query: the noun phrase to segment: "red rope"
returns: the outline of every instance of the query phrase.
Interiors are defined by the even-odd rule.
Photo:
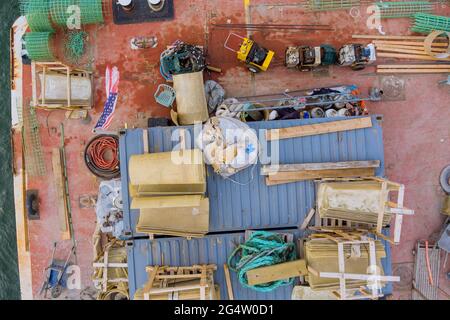
[[[119,164],[118,151],[118,145],[117,140],[111,137],[99,137],[98,139],[92,142],[90,146],[88,151],[92,162],[94,166],[101,170],[113,170],[117,168]],[[108,152],[112,155],[111,159],[109,160],[105,157]]]

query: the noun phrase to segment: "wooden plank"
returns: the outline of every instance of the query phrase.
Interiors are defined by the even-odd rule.
[[[143,131],[143,144],[144,154],[150,153],[149,152],[149,142],[148,131],[149,130],[145,129]]]
[[[402,53],[415,54],[419,55],[430,56],[423,50],[415,50],[399,48],[391,47],[383,47],[379,46],[378,48],[377,46],[377,53],[382,52],[387,52]]]
[[[312,208],[305,219],[304,220],[300,228],[300,230],[305,230],[307,228],[315,213],[315,209],[313,208]]]
[[[234,296],[233,291],[230,274],[230,272],[227,264],[224,264],[224,269],[226,284],[227,288],[228,298],[230,300],[234,300]]]
[[[150,300],[149,297],[149,293],[153,286],[153,283],[158,273],[159,267],[160,266],[153,266],[149,274],[149,279],[147,283],[145,285],[143,290],[144,292],[144,300]],[[147,268],[147,272],[148,270],[150,268]]]
[[[383,39],[402,40],[425,40],[427,36],[410,36],[398,35],[394,36],[386,35],[360,35],[356,34],[358,35],[352,35],[353,40],[354,39]],[[438,38],[441,39],[445,40],[447,38],[443,37]]]
[[[379,203],[380,208],[379,209],[377,222],[376,229],[377,233],[381,233],[382,232],[383,224],[383,220],[386,208],[386,204],[388,196],[387,183],[385,180],[382,184],[380,196]]]
[[[376,73],[402,73],[409,74],[420,73],[424,74],[437,73],[450,73],[450,68],[448,69],[377,69]]]
[[[441,61],[450,61],[450,58],[441,59],[435,58],[429,56],[425,56],[410,54],[390,53],[386,53],[380,52],[382,53],[377,53],[377,56],[380,57],[398,58],[411,59],[422,60]]]
[[[266,175],[270,173],[287,172],[295,172],[305,170],[309,171],[316,170],[346,169],[369,168],[377,168],[381,165],[379,160],[375,160],[373,161],[353,161],[337,162],[315,163],[292,164],[276,165],[267,165],[263,166],[262,170],[262,174]]]
[[[271,182],[288,181],[298,181],[319,179],[326,178],[335,178],[352,177],[356,177],[375,176],[375,168],[359,168],[357,169],[347,169],[325,170],[304,171],[294,172],[280,172],[276,174],[269,175],[268,177]]]
[[[67,240],[71,239],[70,230],[68,220],[68,214],[66,202],[63,172],[62,165],[61,157],[61,153],[59,148],[54,148],[52,151],[52,164],[53,168],[54,180],[56,191],[56,208],[58,213],[59,223],[59,227],[61,232],[62,240]]]
[[[247,271],[247,276],[248,282],[250,286],[272,282],[274,281],[307,275],[308,271],[306,267],[306,260],[296,260],[271,266],[264,267],[251,270]]]
[[[450,64],[393,64],[391,65],[377,65],[377,68],[382,69],[387,69],[391,68],[396,69],[400,68],[407,69],[405,68],[416,69],[420,69],[422,68],[426,69],[430,68],[437,69],[441,69],[439,68],[445,69],[450,68]]]
[[[402,225],[403,219],[403,215],[398,213],[395,217],[394,234],[394,243],[398,244],[400,242]],[[401,185],[398,192],[397,207],[401,209],[403,208],[404,204],[404,185]]]
[[[269,141],[280,139],[284,139],[308,136],[315,135],[338,132],[372,127],[372,121],[370,117],[365,117],[363,118],[359,118],[347,120],[336,121],[316,124],[308,125],[277,129],[267,130],[266,133],[266,139]]]
[[[424,47],[424,42],[418,42],[398,41],[374,41],[372,42],[376,45],[381,45],[379,44],[386,45],[406,45],[411,46]],[[437,42],[433,43],[433,47],[448,47],[448,43],[435,43]]]
[[[389,48],[406,49],[420,51],[425,51],[425,46],[423,45],[419,46],[413,45],[393,44],[389,43],[376,43],[375,46],[377,49],[380,48]],[[432,52],[447,52],[447,48],[446,48],[440,46],[436,47],[432,47]]]

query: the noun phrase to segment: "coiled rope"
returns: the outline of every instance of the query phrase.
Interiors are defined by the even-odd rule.
[[[294,243],[289,243],[285,242],[282,235],[270,232],[262,231],[254,231],[249,238],[244,244],[240,244],[233,252],[228,259],[228,264],[231,270],[237,272],[240,283],[245,287],[253,289],[262,292],[269,292],[283,285],[289,285],[293,283],[294,278],[281,280],[253,286],[249,285],[246,273],[247,271],[261,267],[274,265],[290,261],[295,260],[296,256]]]
[[[120,176],[119,159],[119,141],[117,137],[112,135],[100,135],[91,140],[91,141],[87,146],[85,152],[85,162],[90,171],[96,176],[107,179],[112,179]]]

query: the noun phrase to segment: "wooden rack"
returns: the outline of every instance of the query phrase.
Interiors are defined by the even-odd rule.
[[[377,299],[383,296],[381,289],[381,282],[396,282],[400,281],[400,277],[396,276],[382,276],[377,273],[377,257],[375,247],[375,240],[366,237],[362,231],[351,231],[337,230],[317,229],[326,233],[314,234],[310,236],[313,238],[326,238],[336,242],[338,249],[338,272],[319,272],[308,265],[308,272],[318,277],[325,278],[332,278],[339,279],[339,291],[333,291],[333,294],[339,299],[344,300]],[[346,258],[344,252],[344,245],[357,246],[364,245],[368,245],[369,249],[369,262],[367,274],[359,274],[347,273],[345,269],[345,262]],[[346,286],[346,280],[356,280],[367,281],[370,286],[370,291],[367,291],[365,287],[361,287],[357,290],[360,294],[356,295],[354,290],[348,290]]]
[[[218,299],[215,288],[213,274],[217,269],[216,265],[195,265],[188,267],[150,266],[146,268],[148,275],[148,280],[143,289],[144,300],[214,300]]]
[[[38,62],[32,61],[32,92],[33,106],[37,108],[53,110],[56,109],[61,109],[70,111],[77,110],[88,110],[92,108],[93,102],[93,78],[92,73],[84,70],[72,68],[60,62]],[[51,100],[46,97],[46,89],[48,77],[52,75],[66,76],[66,88],[67,98],[62,100]],[[73,87],[73,78],[84,79],[88,79],[90,83],[89,94],[90,98],[86,100],[74,100],[72,91]],[[41,97],[38,97],[38,82],[40,74],[42,76],[42,80],[40,84],[41,93]]]

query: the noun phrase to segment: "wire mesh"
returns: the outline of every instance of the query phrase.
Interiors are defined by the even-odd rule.
[[[392,18],[411,17],[415,15],[413,14],[419,13],[423,13],[432,12],[434,9],[434,4],[430,2],[426,1],[418,1],[408,2],[401,1],[397,2],[377,2],[376,5],[380,10],[381,18]]]
[[[429,33],[434,30],[437,30],[450,32],[450,17],[440,16],[424,13],[419,13],[414,15],[413,20],[413,26],[411,30],[414,32],[423,33]]]
[[[61,26],[66,26],[69,19],[73,14],[73,12],[70,7],[76,5],[78,1],[74,0],[54,0],[50,2],[50,11],[52,20],[56,25]]]
[[[106,14],[109,2],[108,0],[20,0],[21,14],[26,16],[32,32],[54,31],[54,25],[65,27],[70,18],[74,16],[78,12],[80,13],[81,23],[82,25],[99,23],[103,23],[105,14]]]
[[[49,11],[49,0],[20,0],[21,14],[25,16],[32,32],[37,32],[54,31],[50,18]]]
[[[80,16],[81,20],[81,24],[89,24],[100,23],[104,22],[103,7],[103,0],[52,0],[51,3],[50,9],[52,21],[59,26],[65,27],[68,21],[76,11],[73,10],[73,8],[79,8]]]
[[[360,0],[308,0],[306,6],[306,8],[310,11],[333,11],[353,8],[354,7],[358,7],[362,4]]]
[[[38,121],[36,116],[35,109],[31,107],[24,104],[23,109],[23,140],[25,151],[25,163],[26,167],[27,175],[36,177],[39,176],[46,176],[46,169],[42,147]]]
[[[79,4],[81,11],[81,23],[84,24],[88,24],[103,23],[104,21],[104,16],[102,0],[79,0]]]
[[[51,46],[51,42],[53,35],[51,32],[30,32],[25,35],[25,46],[28,53],[29,58],[34,61],[54,61],[54,55]]]

